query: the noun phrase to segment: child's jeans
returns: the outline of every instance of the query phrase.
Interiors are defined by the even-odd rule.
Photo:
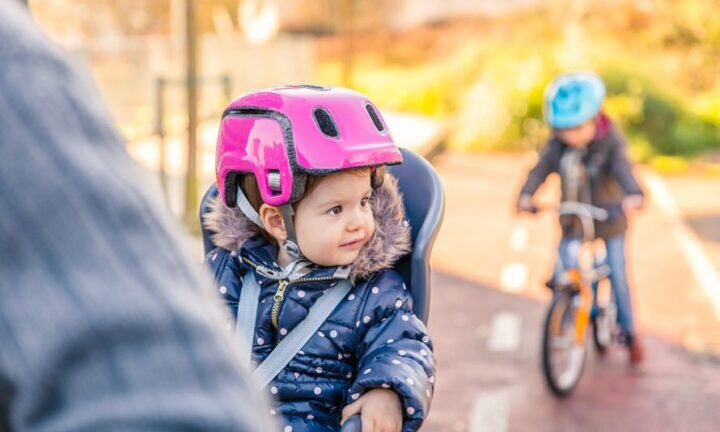
[[[634,331],[631,302],[625,267],[625,235],[621,234],[605,239],[606,257],[606,263],[610,268],[610,281],[617,309],[617,321],[627,339],[628,344],[632,343]],[[562,271],[568,268],[578,267],[577,256],[581,241],[577,238],[562,238],[558,248],[558,258],[554,270],[554,277],[557,278]],[[593,288],[596,295],[597,284],[594,284]]]

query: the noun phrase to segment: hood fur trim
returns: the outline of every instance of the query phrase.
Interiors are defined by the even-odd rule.
[[[371,199],[371,205],[376,225],[374,234],[370,241],[365,245],[354,262],[350,277],[354,284],[357,280],[365,279],[380,271],[393,267],[397,260],[411,250],[411,241],[410,226],[405,220],[404,208],[401,195],[397,186],[397,181],[392,175],[386,174],[383,184],[380,188],[374,190]],[[238,251],[246,241],[260,234],[260,229],[242,213],[239,208],[229,208],[216,197],[210,203],[211,210],[203,217],[203,226],[215,233],[211,238],[215,245],[231,251]]]

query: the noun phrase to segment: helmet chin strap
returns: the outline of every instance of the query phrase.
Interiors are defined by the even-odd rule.
[[[283,248],[293,260],[298,260],[303,258],[303,254],[300,250],[294,228],[293,217],[294,211],[290,203],[280,206],[280,209],[287,235],[287,236],[282,245]]]
[[[294,214],[292,205],[288,203],[280,206],[280,209],[287,235],[281,246],[295,262],[296,261],[304,258],[300,250],[297,240],[292,218]],[[238,186],[237,191],[237,205],[246,217],[262,229],[265,229],[259,214],[254,208],[240,188]]]

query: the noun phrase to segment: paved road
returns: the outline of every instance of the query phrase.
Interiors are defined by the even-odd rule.
[[[637,314],[646,346],[647,362],[639,368],[630,368],[625,350],[618,349],[605,358],[589,357],[581,384],[571,399],[559,402],[548,393],[539,370],[540,328],[549,294],[541,282],[547,277],[553,257],[552,245],[558,240],[555,217],[548,214],[533,218],[514,217],[510,210],[523,170],[532,164],[532,155],[483,155],[471,156],[448,153],[434,161],[445,184],[448,197],[445,223],[433,253],[434,276],[430,323],[439,361],[438,384],[433,408],[424,431],[553,431],[576,430],[691,431],[718,430],[720,419],[720,359],[720,316],[716,313],[713,280],[703,276],[720,269],[720,255],[716,255],[719,205],[706,197],[719,195],[720,181],[691,177],[663,179],[641,168],[638,173],[653,198],[644,214],[635,218],[628,251]],[[557,199],[552,179],[538,199],[549,204]],[[693,260],[704,261],[700,269]]]
[[[433,282],[435,290],[431,308],[430,327],[439,364],[436,393],[430,416],[423,431],[554,431],[716,431],[720,422],[720,363],[705,359],[661,338],[648,334],[645,339],[649,359],[642,367],[633,369],[628,365],[626,352],[618,349],[602,359],[592,354],[587,360],[583,377],[572,398],[559,402],[547,391],[541,375],[539,361],[540,339],[540,325],[544,315],[545,303],[513,294],[440,272],[435,272]],[[496,334],[503,334],[504,340],[517,339],[518,344],[493,342]]]

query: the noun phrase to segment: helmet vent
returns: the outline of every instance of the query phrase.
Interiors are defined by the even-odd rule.
[[[323,108],[314,108],[313,114],[318,126],[323,133],[324,134],[329,137],[336,138],[339,136],[339,133],[336,125],[329,113]]]
[[[385,131],[385,127],[380,118],[377,112],[374,107],[370,104],[366,104],[365,107],[374,125],[378,131],[378,132],[382,132]]]
[[[321,91],[327,91],[331,90],[331,88],[326,86],[315,85],[311,84],[301,84],[303,85],[298,85],[297,88],[302,88],[310,90]]]

